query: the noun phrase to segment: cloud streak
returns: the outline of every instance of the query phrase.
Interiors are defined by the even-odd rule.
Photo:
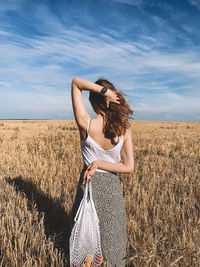
[[[200,1],[198,0],[188,0],[191,5],[194,6],[199,10],[200,10]]]
[[[143,0],[133,0],[135,1],[131,0],[113,0],[113,1],[123,4],[132,5],[133,6],[140,7],[144,5],[145,3],[145,1]]]

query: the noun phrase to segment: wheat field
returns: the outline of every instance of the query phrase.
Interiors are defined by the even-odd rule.
[[[79,177],[83,164],[80,151],[80,144],[78,131],[74,121],[28,120],[0,120],[0,266],[22,267],[37,266],[69,266],[68,245],[71,223],[70,211],[74,200]],[[135,166],[134,173],[130,175],[123,175],[119,176],[126,206],[128,239],[127,246],[127,266],[200,266],[200,148],[200,122],[155,122],[131,121]]]

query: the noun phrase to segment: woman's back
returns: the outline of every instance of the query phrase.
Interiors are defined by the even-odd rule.
[[[85,166],[87,166],[96,160],[100,160],[115,163],[117,163],[121,161],[121,157],[120,153],[123,145],[123,136],[120,136],[122,137],[117,139],[120,141],[113,146],[111,143],[110,139],[104,137],[103,130],[103,119],[101,123],[101,119],[97,118],[98,119],[88,119],[86,131],[86,139],[81,141],[81,150],[83,159]],[[101,171],[106,172],[105,170],[97,169],[97,171]]]
[[[102,116],[98,116],[94,119],[91,119],[89,125],[89,127],[87,135],[89,135],[99,146],[105,150],[108,150],[116,146],[112,144],[110,139],[105,137],[105,133],[104,135],[103,130],[104,125],[103,118]],[[117,145],[118,141],[119,142],[122,137],[117,137],[114,139]]]

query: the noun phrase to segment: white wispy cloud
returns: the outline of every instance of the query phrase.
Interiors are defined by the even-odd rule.
[[[2,14],[10,10],[18,10],[20,9],[22,4],[23,4],[24,0],[1,0],[0,3],[0,14]]]
[[[93,77],[102,76],[107,76],[115,80],[117,78],[122,89],[126,86],[126,90],[146,89],[153,90],[164,90],[168,89],[165,83],[168,79],[161,83],[153,80],[158,74],[163,75],[162,73],[171,74],[176,82],[190,79],[190,84],[195,79],[199,81],[200,64],[198,59],[199,57],[196,52],[184,52],[170,53],[158,51],[147,42],[134,42],[124,43],[108,36],[104,36],[103,40],[88,34],[89,33],[80,28],[75,31],[71,30],[64,30],[61,36],[54,37],[50,36],[42,37],[36,39],[24,38],[24,44],[31,43],[31,47],[22,46],[15,42],[8,45],[0,44],[1,58],[3,63],[8,66],[0,69],[2,75],[7,78],[7,84],[11,81],[10,87],[14,85],[18,88],[24,84],[36,92],[43,92],[43,98],[39,93],[35,93],[35,99],[32,94],[25,93],[25,87],[24,91],[26,98],[21,97],[21,103],[27,103],[27,98],[30,98],[34,109],[37,99],[42,99],[50,97],[50,102],[44,101],[43,109],[39,108],[42,112],[46,105],[50,106],[51,101],[55,100],[53,92],[59,91],[70,86],[71,79],[77,75],[76,71],[70,71],[70,64],[74,63],[83,70],[89,68],[99,68],[99,73],[95,73]],[[138,82],[138,78],[145,74],[152,74],[152,80],[148,82],[143,82],[141,78]],[[44,65],[33,64],[40,58],[44,58]],[[66,102],[61,101],[59,104],[64,103],[70,106],[71,99],[67,97]],[[123,77],[125,74],[128,80],[124,82]],[[64,94],[59,99],[64,99]],[[194,100],[188,99],[189,102]]]
[[[190,4],[194,6],[198,9],[200,10],[200,1],[198,0],[188,0]]]
[[[199,121],[200,111],[199,106],[200,108],[200,98],[196,98],[192,96],[183,96],[178,94],[172,93],[165,93],[163,94],[157,94],[151,99],[146,99],[146,101],[140,101],[140,103],[136,104],[134,110],[135,108],[135,113],[138,114],[138,119],[146,117],[147,119],[152,118],[156,120],[173,120],[178,120]]]
[[[143,0],[114,0],[112,1],[118,2],[124,4],[126,4],[139,7],[143,6],[145,3],[145,1]]]
[[[104,69],[109,75],[114,71],[118,76],[121,72],[121,76],[126,72],[127,75],[141,75],[147,73],[152,73],[155,71],[165,73],[174,72],[189,78],[199,78],[199,73],[200,67],[198,51],[165,52],[157,50],[159,47],[159,42],[153,46],[149,41],[133,42],[122,42],[108,36],[107,40],[92,36],[92,32],[88,36],[88,30],[85,34],[83,27],[74,31],[70,30],[64,30],[61,35],[56,37],[48,36],[35,39],[25,38],[23,45],[18,44],[18,42],[9,44],[0,44],[1,61],[10,69],[14,63],[19,66],[16,70],[17,77],[25,72],[29,72],[29,75],[23,75],[23,79],[29,79],[33,84],[37,80],[41,80],[45,83],[49,81],[55,80],[55,82],[63,80],[65,73],[62,64],[69,64],[66,68],[70,69],[70,63],[74,63],[84,69],[91,67],[98,67]],[[41,57],[44,62],[44,66],[34,66]],[[24,44],[31,44],[31,46],[24,46]]]

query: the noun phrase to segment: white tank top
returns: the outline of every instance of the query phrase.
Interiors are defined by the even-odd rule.
[[[123,134],[119,142],[113,147],[109,149],[105,150],[88,134],[88,131],[91,119],[89,118],[87,125],[87,137],[86,139],[81,141],[81,151],[84,163],[87,166],[95,160],[100,160],[109,162],[116,163],[120,162],[121,160],[120,152],[123,145]],[[98,169],[95,171],[102,172],[107,172],[107,171],[99,169]]]

